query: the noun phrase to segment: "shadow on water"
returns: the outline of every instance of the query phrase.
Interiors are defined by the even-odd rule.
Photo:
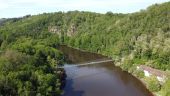
[[[114,65],[114,62],[103,62],[103,63],[91,65],[75,66],[68,68],[70,67],[65,67],[64,69],[65,69],[67,75],[66,84],[63,90],[64,90],[64,94],[60,96],[152,96],[154,95],[150,92],[149,91],[142,82],[135,77],[129,73],[125,71],[122,71],[122,69]],[[93,61],[94,62],[96,60],[108,59],[107,57],[100,55],[88,52],[82,52],[82,51],[67,47],[68,46],[61,46],[60,50],[63,52],[66,57],[67,61],[67,64],[70,66],[70,64],[77,65],[81,64],[85,62]]]
[[[67,79],[67,82],[65,83],[67,83],[64,89],[63,88],[64,92],[61,96],[83,96],[84,92],[85,91],[75,91],[73,85],[73,80],[71,79]]]

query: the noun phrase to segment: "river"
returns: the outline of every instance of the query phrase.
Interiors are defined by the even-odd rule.
[[[65,46],[60,46],[60,48],[59,48],[64,54],[66,56],[67,62],[68,63],[63,66],[69,66],[71,67],[65,67],[65,69],[67,76],[66,80],[66,84],[64,88],[64,93],[60,96],[153,96],[151,92],[145,87],[141,81],[136,78],[129,73],[121,70],[118,66],[117,68],[112,61],[108,62],[103,62],[99,64],[95,64],[80,66],[72,66],[73,65],[82,64],[88,62],[95,62],[98,60],[102,60],[109,59],[106,57],[101,55],[88,52],[85,52],[75,49]]]

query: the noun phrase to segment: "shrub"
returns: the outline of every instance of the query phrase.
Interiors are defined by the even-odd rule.
[[[146,83],[148,89],[153,92],[156,92],[160,90],[161,86],[159,82],[156,77],[152,76],[150,77],[145,77],[144,80]]]

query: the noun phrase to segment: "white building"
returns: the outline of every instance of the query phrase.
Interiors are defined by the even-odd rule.
[[[156,76],[157,80],[161,82],[165,82],[166,77],[164,71],[162,71],[149,67],[145,65],[139,65],[141,66],[137,66],[137,69],[144,71],[144,75],[148,77],[152,75],[152,76]]]

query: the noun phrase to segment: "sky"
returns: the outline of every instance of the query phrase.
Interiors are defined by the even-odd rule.
[[[47,12],[45,13],[54,12],[62,11],[64,12],[77,10],[82,11],[88,11],[100,13],[105,13],[109,11],[110,11],[114,13],[130,13],[140,11],[141,9],[145,9],[149,6],[156,3],[161,3],[169,1],[170,0],[0,0],[0,18],[7,18],[18,17],[30,14],[33,15],[42,13]]]

